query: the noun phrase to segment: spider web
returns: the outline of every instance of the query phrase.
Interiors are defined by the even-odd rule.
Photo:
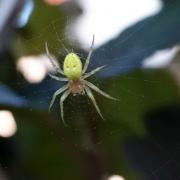
[[[141,71],[122,75],[118,77],[103,79],[93,79],[93,82],[102,89],[108,92],[108,93],[121,99],[119,103],[110,102],[105,100],[101,101],[101,97],[97,96],[97,100],[102,112],[108,118],[103,124],[103,133],[104,137],[96,137],[96,144],[102,144],[107,140],[117,140],[117,136],[129,136],[129,134],[138,134],[138,130],[142,133],[144,127],[141,123],[137,123],[137,125],[130,126],[129,124],[134,123],[134,121],[130,121],[126,123],[127,114],[120,116],[119,119],[125,119],[124,122],[116,122],[116,111],[122,111],[122,105],[132,103],[132,107],[138,104],[136,111],[140,107],[144,110],[139,110],[137,114],[136,121],[141,117],[146,108],[143,106],[151,107],[155,107],[164,103],[174,102],[173,98],[164,98],[164,101],[159,100],[150,100],[147,93],[142,89],[158,89],[167,80],[162,78],[155,78],[156,74],[153,75],[149,72],[145,72]],[[70,37],[65,33],[63,33],[64,27],[62,26],[62,22],[68,23],[68,19],[64,17],[53,21],[46,26],[42,27],[40,32],[27,39],[21,37],[17,34],[17,41],[21,51],[19,57],[28,54],[41,54],[45,53],[44,42],[47,41],[51,51],[56,57],[60,56],[60,64],[63,64],[63,57],[69,52],[78,52],[77,42],[75,37]],[[37,84],[31,84],[21,78],[20,81],[7,83],[16,90],[17,90],[28,100],[34,97],[35,103],[32,105],[37,108],[45,103],[45,107],[47,107],[50,100],[51,96],[46,96],[47,94],[52,94],[61,84],[59,83],[55,84],[51,84],[52,80],[49,78],[45,79],[41,87]],[[87,101],[86,99],[78,104],[78,100],[82,101],[76,96],[74,101],[72,96],[65,105],[71,107],[67,109],[73,112],[66,115],[73,121],[74,118],[70,116],[74,114],[78,117],[80,117],[80,123],[84,116],[87,116],[87,110],[80,112],[85,109],[81,106],[86,106]],[[88,105],[92,109],[90,112],[93,122],[92,128],[88,129],[84,129],[85,134],[91,133],[92,129],[99,128],[99,123],[97,123],[95,112],[92,106]],[[162,163],[162,165],[148,174],[152,175],[158,180],[158,171],[163,169],[167,165],[172,162],[176,161],[173,157]],[[144,25],[141,26],[141,27],[132,33],[116,45],[123,47],[123,45],[126,41],[131,39]],[[85,124],[80,124],[79,127],[70,128],[78,135],[83,132],[81,128]],[[5,70],[14,71],[15,67],[1,66],[0,68]],[[84,61],[87,53],[83,52],[79,54]],[[31,88],[31,94],[26,95],[23,91],[28,89]],[[111,65],[119,60],[118,59],[112,59]],[[73,43],[68,44],[68,39],[73,39]],[[131,107],[126,109],[123,109],[133,112]],[[171,83],[169,82],[162,87],[166,87]],[[29,107],[29,111],[36,111],[30,107]],[[150,101],[150,103],[146,105],[145,101]],[[62,28],[62,33],[57,31]],[[49,86],[44,86],[44,84],[49,83]],[[84,146],[89,149],[88,144]],[[115,107],[109,110],[110,106]],[[113,51],[113,49],[109,49],[109,51]],[[126,66],[121,68],[127,68]],[[102,47],[101,51],[103,51]],[[158,94],[158,96],[162,96]]]

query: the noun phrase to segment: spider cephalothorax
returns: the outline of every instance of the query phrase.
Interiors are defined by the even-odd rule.
[[[79,95],[83,94],[81,95],[85,94],[85,80],[81,79],[76,79],[78,80],[70,80],[68,84],[69,86],[69,88],[71,92],[75,97],[75,95]]]
[[[59,94],[63,93],[60,99],[61,117],[64,124],[66,125],[64,118],[63,107],[63,103],[70,93],[74,95],[82,95],[86,93],[91,100],[102,119],[103,117],[93,95],[91,89],[99,93],[107,98],[115,100],[119,100],[117,99],[112,97],[95,86],[95,85],[85,79],[87,78],[94,74],[103,68],[104,66],[99,67],[87,73],[86,73],[90,60],[94,45],[94,35],[90,51],[89,52],[89,53],[83,68],[82,63],[78,55],[74,53],[69,53],[65,58],[63,65],[63,71],[59,66],[58,67],[54,61],[54,59],[50,54],[48,48],[47,43],[45,44],[46,52],[46,53],[57,73],[62,75],[66,77],[64,78],[56,76],[50,74],[51,77],[56,80],[61,81],[65,81],[69,82],[67,84],[63,86],[54,93],[51,101],[49,106],[49,110],[50,110],[56,98]]]

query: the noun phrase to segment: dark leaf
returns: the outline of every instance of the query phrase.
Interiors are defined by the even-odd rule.
[[[180,41],[180,17],[179,19],[180,13],[180,2],[175,2],[166,7],[158,14],[154,16],[145,19],[139,22],[133,26],[127,29],[121,34],[116,38],[112,40],[108,43],[104,45],[99,48],[94,52],[92,60],[92,64],[93,68],[106,64],[108,65],[107,68],[99,73],[99,77],[106,77],[115,76],[141,67],[142,61],[147,57],[151,55],[157,50],[159,50],[172,47],[172,46],[177,45]]]
[[[0,84],[0,103],[1,105],[10,106],[19,107],[23,107],[28,105],[28,103],[25,99],[14,92],[13,90],[6,86],[2,84]]]

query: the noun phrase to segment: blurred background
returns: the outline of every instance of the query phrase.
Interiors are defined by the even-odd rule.
[[[71,180],[176,180],[180,179],[180,60],[180,1],[162,0],[113,0],[109,1],[97,0],[0,0],[0,180]],[[105,120],[101,119],[87,97],[83,96],[69,97],[65,102],[65,117],[68,127],[64,127],[60,117],[59,99],[54,105],[51,113],[48,113],[48,106],[54,92],[64,84],[52,79],[47,74],[55,72],[45,53],[45,42],[47,42],[51,53],[57,58],[59,64],[62,65],[64,58],[68,52],[76,52],[84,63],[91,45],[93,34],[95,35],[95,47],[88,70],[107,64],[105,68],[89,80],[95,84],[101,89],[115,97],[119,98],[120,102],[114,102],[94,93]]]

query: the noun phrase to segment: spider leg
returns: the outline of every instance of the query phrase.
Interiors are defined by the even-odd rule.
[[[64,107],[63,109],[63,103],[66,99],[70,93],[70,90],[66,90],[62,96],[61,97],[60,102],[61,116],[62,120],[64,125],[67,126],[67,125],[64,119],[64,109],[63,111]]]
[[[101,90],[96,86],[93,84],[87,81],[85,81],[87,86],[100,94],[107,98],[114,100],[118,100],[119,102],[119,99],[113,97]]]
[[[48,75],[53,79],[57,80],[58,81],[65,81],[65,82],[69,80],[67,78],[63,78],[55,76],[49,73]]]
[[[101,66],[95,69],[84,75],[83,76],[84,80],[85,79],[89,77],[99,71],[107,65],[102,65],[104,66]]]
[[[51,108],[54,103],[55,100],[57,96],[68,88],[68,85],[65,85],[59,89],[54,93],[49,106],[49,112]]]
[[[58,73],[62,74],[63,76],[64,74],[64,73],[61,68],[56,65],[54,61],[54,59],[50,53],[49,52],[48,46],[46,41],[45,46],[46,54],[50,61],[52,65]]]
[[[90,50],[87,58],[83,69],[82,73],[83,75],[86,71],[88,67],[92,53],[93,52],[94,44],[95,37],[93,34],[93,38]]]
[[[104,119],[98,106],[92,92],[89,87],[85,86],[85,90],[88,96],[92,102],[96,109],[101,118],[104,120]]]

